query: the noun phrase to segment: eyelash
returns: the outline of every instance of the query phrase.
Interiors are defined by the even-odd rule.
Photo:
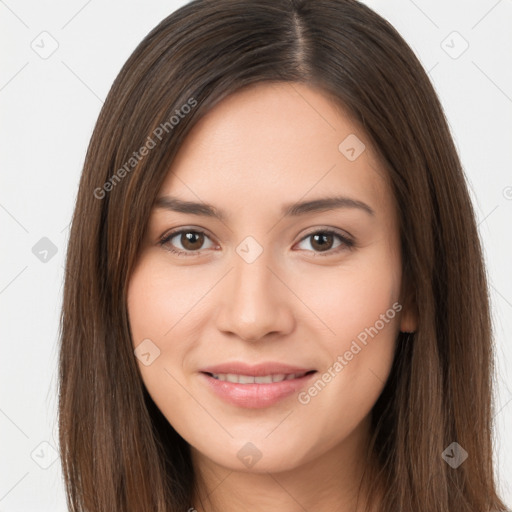
[[[346,249],[351,250],[355,245],[354,240],[331,229],[320,230],[314,231],[304,236],[299,242],[300,243],[308,238],[318,234],[331,235],[335,236],[341,241],[341,245],[334,249],[322,252],[313,251],[316,256],[330,256]],[[185,233],[195,233],[202,234],[210,238],[206,232],[200,229],[181,229],[172,232],[166,235],[158,242],[160,246],[164,247],[169,241],[177,235]],[[177,250],[170,245],[165,249],[181,257],[189,257],[198,255],[202,250],[190,251]]]

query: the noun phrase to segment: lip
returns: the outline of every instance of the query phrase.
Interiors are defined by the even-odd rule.
[[[262,376],[272,374],[291,374],[304,373],[315,370],[314,368],[303,367],[287,365],[282,363],[269,361],[253,365],[241,362],[230,362],[204,368],[199,371],[206,373],[225,374],[229,373],[233,374],[255,376]]]
[[[254,409],[269,407],[297,392],[308,384],[317,371],[311,368],[297,367],[271,362],[262,363],[257,365],[250,365],[239,362],[232,362],[201,369],[199,376],[212,392],[225,401],[238,407]],[[260,376],[272,374],[288,374],[312,372],[297,378],[269,383],[257,383],[243,384],[217,380],[209,374],[225,374],[230,373],[239,375]]]

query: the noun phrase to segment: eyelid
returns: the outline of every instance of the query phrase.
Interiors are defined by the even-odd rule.
[[[311,252],[316,256],[328,256],[336,254],[342,250],[352,250],[355,246],[355,239],[351,234],[338,228],[322,226],[313,228],[303,235],[294,246],[302,242],[313,235],[318,234],[323,234],[332,235],[339,238],[341,245],[334,249],[330,249],[326,251],[306,251]],[[215,239],[206,229],[197,227],[185,226],[167,232],[159,239],[158,244],[164,247],[171,239],[180,234],[188,232],[192,232],[202,234],[209,238],[215,244]],[[201,249],[193,251],[186,251],[170,247],[168,251],[179,255],[192,256],[198,255],[206,249]]]
[[[192,225],[190,226],[186,226],[172,229],[164,233],[158,240],[161,241],[167,240],[178,234],[185,232],[195,232],[207,235],[210,238],[214,238],[209,231],[204,228],[197,227]]]
[[[197,227],[189,226],[181,227],[165,233],[162,237],[159,238],[158,243],[161,246],[165,246],[171,239],[180,234],[190,232],[198,233],[204,235],[210,239],[214,245],[218,244],[215,239],[206,229]],[[167,250],[171,252],[176,253],[190,255],[195,255],[201,253],[204,249],[193,251],[186,251],[179,249],[172,248]]]
[[[355,238],[348,231],[338,228],[325,225],[323,226],[318,226],[313,228],[305,233],[300,240],[301,242],[305,238],[314,234],[321,233],[329,233],[334,234],[343,238],[351,241],[355,243]]]
[[[304,234],[298,242],[294,246],[302,242],[313,235],[318,234],[325,234],[332,235],[339,238],[341,242],[340,246],[326,251],[306,251],[308,252],[312,252],[315,256],[326,257],[335,255],[344,250],[352,250],[357,246],[354,237],[349,233],[338,228],[329,227],[325,226],[326,227],[316,227]]]

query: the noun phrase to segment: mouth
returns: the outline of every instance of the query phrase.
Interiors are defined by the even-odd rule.
[[[268,367],[272,365],[262,365],[252,368],[238,364],[235,366],[226,364],[222,367],[205,369],[199,372],[199,376],[210,392],[227,403],[240,408],[259,409],[272,406],[297,393],[311,382],[312,376],[319,373],[315,370],[307,370],[302,368],[284,367],[283,365]]]
[[[291,373],[287,374],[283,373],[279,373],[264,375],[249,375],[230,373],[220,373],[202,372],[217,380],[226,382],[242,384],[268,384],[301,378],[305,376],[316,372],[316,370],[310,370],[305,372]]]

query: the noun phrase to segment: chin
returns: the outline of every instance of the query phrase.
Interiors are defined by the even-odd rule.
[[[274,473],[292,470],[306,462],[304,453],[297,453],[297,446],[301,445],[300,440],[293,442],[294,449],[285,449],[281,446],[277,446],[268,442],[249,441],[243,442],[232,440],[229,445],[227,443],[218,446],[218,450],[212,451],[210,445],[207,450],[200,450],[194,447],[195,457],[206,457],[216,464],[232,471],[240,472],[265,474],[266,473]]]

